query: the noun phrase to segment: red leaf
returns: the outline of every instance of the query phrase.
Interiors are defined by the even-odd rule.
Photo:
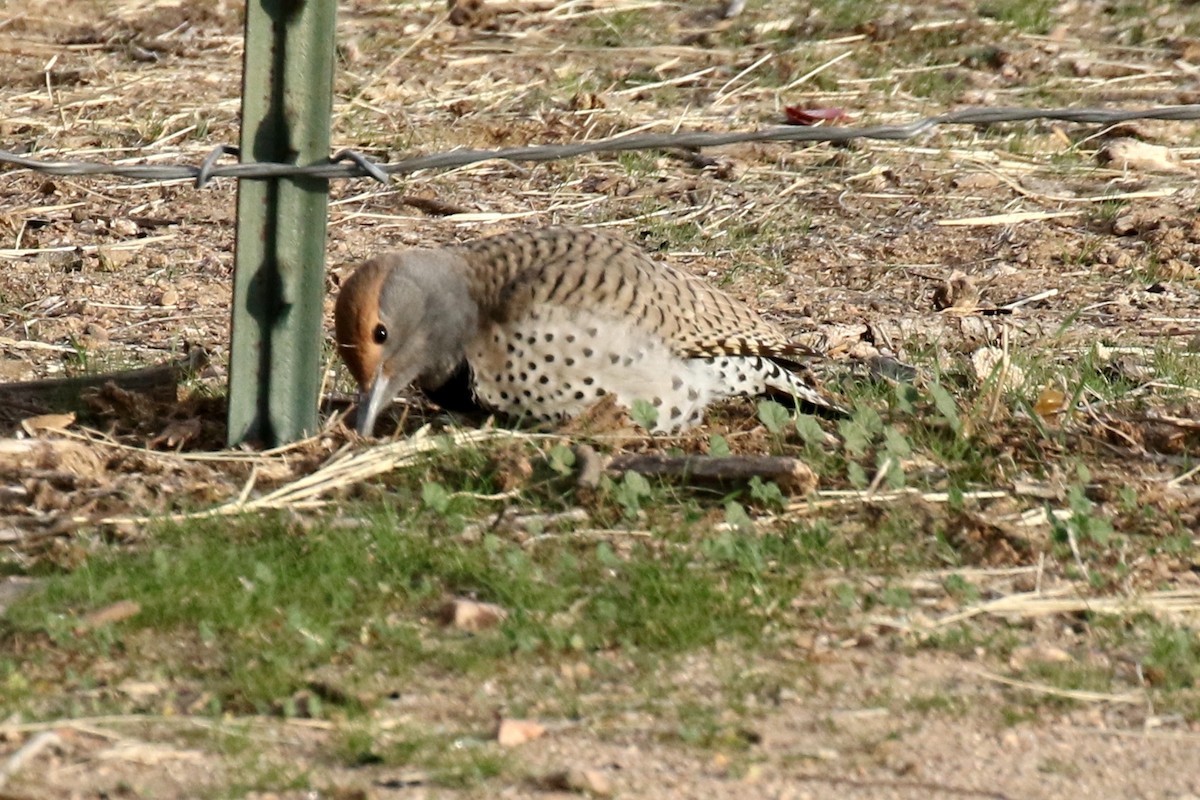
[[[786,119],[789,124],[802,125],[812,125],[822,122],[838,122],[849,121],[852,117],[842,108],[835,107],[828,108],[805,109],[798,106],[787,106],[785,109]]]

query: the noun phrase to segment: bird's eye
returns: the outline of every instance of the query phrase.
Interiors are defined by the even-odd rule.
[[[373,331],[373,341],[377,344],[381,345],[387,341],[388,333],[386,326],[382,324],[378,324]]]

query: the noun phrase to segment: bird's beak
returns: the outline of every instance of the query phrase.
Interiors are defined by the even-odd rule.
[[[356,431],[363,436],[371,436],[379,414],[395,398],[397,394],[415,379],[415,375],[404,372],[389,376],[385,375],[381,366],[376,372],[373,381],[366,391],[359,394],[356,424]]]

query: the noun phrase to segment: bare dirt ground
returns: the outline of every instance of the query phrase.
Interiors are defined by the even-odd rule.
[[[826,145],[759,144],[715,149],[703,163],[677,152],[588,157],[536,166],[495,161],[409,177],[387,188],[362,180],[332,184],[328,296],[352,263],[381,248],[446,243],[527,224],[608,225],[747,300],[850,370],[876,354],[963,366],[965,394],[985,396],[970,380],[971,359],[1021,352],[1024,381],[1014,386],[1054,426],[1057,407],[1083,400],[1060,471],[1028,473],[1015,438],[1012,471],[993,504],[955,516],[948,532],[977,571],[983,600],[1059,590],[1083,606],[986,608],[934,590],[907,616],[865,611],[843,624],[798,629],[795,666],[715,648],[664,666],[661,682],[743,710],[720,721],[737,741],[697,747],[663,734],[654,712],[607,687],[578,716],[514,751],[520,767],[463,788],[432,783],[417,770],[340,764],[329,756],[333,722],[248,716],[231,720],[263,748],[262,762],[311,769],[305,789],[261,777],[241,785],[237,765],[199,734],[215,723],[177,711],[145,719],[0,720],[0,752],[11,758],[48,730],[56,741],[0,773],[0,797],[356,797],[553,796],[577,791],[544,777],[574,767],[600,772],[592,792],[632,797],[1200,797],[1200,718],[1194,692],[1162,714],[1148,696],[1155,678],[1122,649],[1098,650],[1081,621],[1090,588],[1051,557],[1049,509],[1063,509],[1076,457],[1088,466],[1090,497],[1116,517],[1120,490],[1131,489],[1154,509],[1136,522],[1140,537],[1190,531],[1181,544],[1113,550],[1106,597],[1139,597],[1196,643],[1198,492],[1190,470],[1200,436],[1195,360],[1200,344],[1200,222],[1196,184],[1200,153],[1195,123],[1138,121],[1110,128],[1042,122],[985,129],[942,128],[914,141]],[[742,15],[723,20],[716,4],[599,0],[588,3],[463,3],[453,25],[443,3],[341,3],[333,139],[384,161],[450,149],[589,140],[630,130],[729,130],[783,123],[785,106],[844,109],[853,124],[888,124],[964,106],[1123,107],[1194,103],[1200,98],[1200,49],[1194,4],[928,2],[920,5],[750,2]],[[221,448],[236,192],[233,182],[146,184],[2,171],[0,183],[0,381],[19,381],[161,363],[202,346],[212,362],[180,395],[154,400],[103,390],[87,400],[89,416],[4,462],[0,531],[8,593],[33,564],[71,570],[88,559],[86,534],[111,517],[128,517],[113,536],[139,541],[140,517],[234,500],[258,462],[234,455],[207,461],[172,456]],[[196,163],[218,143],[236,143],[241,61],[240,3],[9,1],[0,14],[0,148],[50,159]],[[448,677],[401,688],[373,714],[435,729],[450,719],[488,739],[497,689]],[[327,431],[255,472],[259,492],[308,473],[350,438],[337,421],[348,384],[331,357]],[[1085,693],[1045,685],[1015,686],[999,672],[1029,658],[1111,666],[1126,690]],[[970,608],[987,634],[1011,623],[1023,636],[1019,651],[998,662],[986,647],[922,647],[943,618]],[[737,452],[752,452],[767,439],[749,404],[732,410],[685,448],[721,431]],[[1070,390],[1068,377],[1083,360],[1128,385],[1135,409]],[[773,691],[729,698],[718,673],[782,675]],[[24,438],[20,421],[45,409],[15,406],[0,410],[4,434]],[[549,664],[529,684],[555,686],[578,678]],[[916,597],[939,574],[909,575]],[[1032,298],[1013,315],[977,313]],[[937,298],[951,284],[960,290],[958,307]],[[448,214],[423,214],[421,200],[436,200]],[[1127,159],[1117,142],[1151,145]],[[1062,704],[1013,704],[1014,693]]]

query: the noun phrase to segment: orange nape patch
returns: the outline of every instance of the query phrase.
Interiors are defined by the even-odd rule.
[[[381,324],[379,302],[383,283],[389,271],[389,266],[380,259],[373,259],[366,262],[353,273],[341,288],[335,306],[335,332],[338,350],[361,390],[367,390],[383,358],[383,347],[374,341],[374,331],[377,325]]]

